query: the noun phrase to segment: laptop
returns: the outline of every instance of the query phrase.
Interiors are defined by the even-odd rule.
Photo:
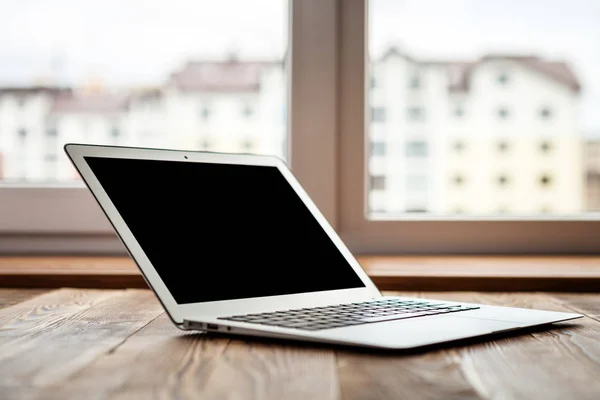
[[[206,152],[69,143],[63,148],[173,323],[179,329],[306,341],[348,346],[389,349],[410,349],[578,318],[581,314],[383,295],[375,285],[283,161],[274,156]]]

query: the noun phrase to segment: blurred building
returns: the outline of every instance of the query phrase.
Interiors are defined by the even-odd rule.
[[[206,62],[190,62],[172,74],[164,85],[154,88],[145,88],[114,92],[96,85],[91,90],[89,84],[79,90],[68,90],[50,87],[0,88],[0,151],[3,155],[2,171],[4,180],[25,180],[29,181],[70,180],[79,177],[61,148],[65,142],[82,142],[95,144],[123,145],[231,152],[271,154],[286,159],[286,89],[283,63],[279,62],[242,62],[231,59],[226,61]]]
[[[586,156],[586,193],[587,211],[600,211],[600,140],[590,140],[586,142],[585,150]]]
[[[394,48],[371,66],[370,116],[371,156],[368,164],[371,177],[370,205],[373,211],[495,214],[500,213],[569,213],[582,211],[584,206],[583,153],[577,118],[579,83],[565,63],[547,61],[534,57],[518,57],[507,55],[487,56],[471,62],[437,61],[418,61]]]
[[[383,57],[373,62],[370,68],[369,113],[369,203],[371,210],[388,213],[421,212],[444,213],[571,213],[583,211],[586,201],[583,147],[577,120],[579,83],[567,64],[537,58],[495,55],[468,62],[418,60],[392,47]],[[3,161],[0,169],[5,180],[71,180],[78,176],[62,151],[65,142],[76,142],[232,152],[271,154],[286,158],[286,92],[285,67],[282,62],[247,62],[232,58],[224,61],[189,61],[167,77],[163,85],[115,92],[93,82],[78,90],[52,87],[0,88],[0,151]],[[588,172],[587,182],[597,182],[596,172]],[[588,189],[587,204],[593,204],[594,189]]]
[[[17,179],[44,180],[50,176],[44,169],[45,164],[56,159],[57,154],[54,150],[54,138],[52,132],[48,130],[50,113],[55,101],[58,96],[69,95],[70,90],[56,87],[43,86],[35,87],[0,87],[0,153],[3,153],[1,170],[3,171],[3,178],[8,180]]]

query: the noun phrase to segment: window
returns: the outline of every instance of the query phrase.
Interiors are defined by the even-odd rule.
[[[413,106],[407,108],[407,116],[409,121],[420,121],[424,120],[425,116],[424,113],[424,109],[421,107],[417,107]]]
[[[553,147],[552,143],[548,141],[542,141],[540,144],[540,149],[542,153],[549,153],[552,151]]]
[[[506,153],[509,149],[509,144],[505,141],[501,141],[497,143],[497,148],[498,152],[502,153]]]
[[[502,174],[498,176],[496,180],[499,187],[504,188],[508,185],[510,181],[507,175]]]
[[[511,115],[510,114],[509,110],[505,107],[501,107],[497,109],[497,115],[499,119],[504,120],[509,119],[507,118]]]
[[[288,160],[287,150],[297,144],[287,140],[289,118],[281,119],[282,111],[288,107],[288,73],[291,48],[288,44],[290,5],[287,0],[224,0],[216,2],[205,0],[182,0],[175,3],[164,0],[157,0],[152,7],[140,7],[139,2],[79,3],[58,3],[52,5],[52,18],[47,17],[47,8],[39,2],[17,2],[2,8],[4,19],[35,27],[42,18],[45,22],[44,29],[32,35],[12,35],[12,24],[0,24],[0,36],[13,38],[8,42],[0,44],[2,60],[0,97],[11,99],[11,107],[3,107],[0,113],[0,127],[11,126],[11,133],[3,130],[0,151],[3,156],[3,174],[0,180],[0,204],[11,213],[0,212],[0,233],[22,231],[25,225],[33,232],[58,232],[68,234],[82,232],[114,236],[103,215],[89,199],[89,195],[65,156],[63,148],[65,140],[122,145],[200,150],[213,147],[203,138],[218,138],[219,149],[230,150],[239,146],[240,123],[249,117],[261,117],[261,125],[244,125],[247,134],[260,137],[265,146],[252,148]],[[48,214],[37,219],[26,210],[38,207],[32,194],[49,200],[43,205]],[[41,60],[55,59],[58,53],[66,61],[61,70],[46,71],[48,67]],[[295,72],[321,70],[317,63],[302,56],[303,64],[297,63]],[[80,210],[87,218],[58,218],[71,210]],[[88,46],[74,46],[64,39],[65,32]],[[240,99],[247,98],[261,105],[260,110],[248,102],[240,112]],[[37,138],[51,139],[39,151]],[[324,101],[312,101],[325,112]],[[318,32],[325,34],[330,27],[323,25]],[[111,246],[119,252],[121,248],[116,240]],[[56,168],[45,168],[48,162],[56,163]],[[311,131],[320,132],[315,121]],[[212,113],[223,110],[223,118]],[[23,122],[23,127],[15,126],[13,121]],[[157,132],[152,135],[141,135],[140,132]],[[147,21],[160,21],[160,27]],[[44,84],[39,84],[38,78],[46,79]],[[53,194],[39,196],[40,191]],[[320,90],[328,88],[320,82]],[[20,48],[18,55],[11,48]],[[60,120],[60,126],[50,122]],[[191,38],[210,38],[199,41]],[[93,61],[112,60],[107,63]]]
[[[253,150],[254,146],[254,144],[252,140],[250,139],[246,139],[242,141],[241,147],[243,150],[244,151],[248,152]]]
[[[371,176],[370,186],[372,190],[385,190],[386,182],[386,177],[384,176]]]
[[[507,73],[503,72],[502,72],[497,75],[497,78],[496,78],[499,85],[504,86],[509,82],[509,76]]]
[[[542,107],[540,110],[540,117],[544,120],[550,120],[553,115],[552,109],[549,107]]]
[[[540,187],[547,188],[551,186],[553,182],[553,176],[547,173],[543,173],[545,174],[540,175],[539,180]]]
[[[375,123],[381,123],[385,122],[386,116],[385,109],[381,107],[374,107],[372,108],[371,109],[371,121]]]
[[[254,110],[252,106],[248,105],[244,105],[242,109],[242,114],[245,118],[249,118],[254,115]]]
[[[428,148],[427,144],[426,142],[418,141],[411,141],[406,143],[406,156],[409,157],[423,157],[427,156]]]
[[[367,88],[363,98],[388,108],[390,114],[385,133],[392,132],[405,142],[405,164],[396,161],[401,155],[392,145],[386,156],[390,161],[386,166],[388,195],[386,204],[403,204],[403,172],[415,168],[429,175],[428,210],[419,220],[391,207],[372,217],[366,212],[343,224],[361,244],[392,249],[392,238],[405,240],[409,226],[417,230],[424,226],[480,232],[472,238],[479,243],[484,232],[482,226],[498,227],[505,243],[512,243],[514,248],[527,246],[516,240],[532,227],[538,249],[552,242],[542,227],[550,222],[549,217],[568,223],[599,227],[596,216],[586,208],[581,155],[582,132],[600,132],[599,120],[594,117],[596,107],[587,90],[600,94],[600,75],[594,73],[600,66],[585,57],[595,49],[591,42],[600,43],[600,29],[588,21],[590,14],[600,18],[600,11],[588,4],[557,0],[552,3],[553,9],[571,17],[556,23],[562,28],[550,28],[550,16],[540,17],[538,5],[532,0],[503,3],[504,13],[498,13],[495,6],[475,0],[466,0],[457,8],[455,3],[442,0],[418,1],[371,0],[366,7],[367,21],[359,28],[366,29],[364,53],[370,64],[384,70],[397,66],[395,75],[381,75],[378,84],[386,94],[386,99],[371,96]],[[409,121],[418,118],[418,112],[407,111],[414,106],[410,91],[400,89],[403,80],[410,81],[416,63],[428,75],[428,90],[435,91],[435,96],[421,98],[419,106],[427,111],[427,156],[416,159],[417,149],[407,147],[414,129],[397,117],[395,111],[405,105]],[[550,152],[551,145],[540,148],[539,134],[560,136],[561,152],[553,152],[552,174],[538,169],[547,165],[542,155]],[[349,44],[347,52],[342,49],[345,76],[361,72],[352,64],[361,62],[350,55],[357,47]],[[341,191],[347,196],[352,184],[350,178],[361,173],[351,168],[349,154],[344,154],[345,163],[339,169],[349,176]],[[557,121],[556,130],[540,131],[538,124],[541,119]],[[390,235],[388,246],[371,242],[369,234],[381,236]],[[355,135],[381,135],[376,127],[368,126],[366,130]],[[550,212],[538,220],[541,201],[547,203]],[[343,128],[351,129],[351,122],[360,127],[357,117],[341,116],[348,119]],[[348,217],[368,208],[348,205]],[[426,249],[424,236],[410,241]],[[348,89],[342,92],[346,99],[361,92]],[[372,197],[357,194],[353,201],[369,201]],[[459,225],[453,217],[458,208],[462,212]],[[582,49],[577,36],[589,37]],[[538,93],[548,104],[541,104],[539,95],[524,96],[523,93]],[[523,25],[516,28],[513,19],[516,14]],[[534,36],[556,38],[551,41],[536,40]],[[556,109],[559,104],[562,117],[558,125]],[[429,41],[433,29],[440,40]],[[362,38],[353,30],[352,41]],[[587,238],[576,234],[582,244]],[[469,120],[464,119],[467,103]],[[548,174],[542,185],[540,175]],[[357,24],[356,16],[347,24]],[[487,249],[494,252],[491,240]],[[406,245],[406,251],[418,251]],[[460,131],[460,138],[451,136]],[[536,204],[536,196],[543,196]],[[429,11],[436,8],[435,16]]]
[[[453,176],[452,181],[454,185],[458,187],[463,186],[464,182],[465,184],[465,179],[462,175],[458,174],[457,174]]]
[[[409,83],[409,85],[408,85],[410,89],[419,89],[421,86],[421,79],[418,73],[419,72],[414,72],[410,78]]]
[[[371,146],[371,156],[385,156],[386,154],[386,144],[383,142],[373,142]]]
[[[211,150],[212,146],[212,144],[210,140],[206,139],[202,140],[201,140],[198,145],[199,150]]]
[[[46,131],[46,135],[53,138],[59,135],[58,134],[56,127],[52,125],[53,126],[48,127]]]
[[[444,0],[296,1],[182,0],[181,7],[170,9],[171,2],[148,10],[127,2],[85,6],[89,11],[62,13],[64,6],[55,5],[57,18],[43,29],[49,43],[61,43],[58,27],[104,51],[98,57],[120,61],[109,70],[92,71],[103,79],[90,82],[84,74],[65,74],[88,94],[98,94],[98,89],[116,86],[153,87],[159,82],[162,122],[157,124],[141,119],[124,123],[120,143],[135,143],[139,132],[156,131],[151,143],[197,149],[234,147],[239,144],[240,101],[252,97],[250,90],[270,88],[271,100],[256,102],[255,117],[275,123],[264,150],[282,156],[353,253],[463,253],[592,252],[600,248],[598,216],[581,196],[597,194],[577,179],[583,174],[574,149],[582,131],[599,131],[596,115],[600,76],[589,54],[595,54],[600,38],[595,22],[600,18],[592,3],[557,0],[552,6],[557,15],[570,15],[554,21],[530,1],[502,3],[506,13],[478,0],[465,0],[460,7]],[[65,239],[54,238],[64,251],[124,253],[120,244],[73,171],[58,169],[53,189],[36,188],[36,194],[53,191],[44,206],[53,211],[37,217],[26,212],[36,207],[32,192],[9,185],[0,186],[0,234],[59,232]],[[198,72],[184,68],[205,60],[225,62],[267,61],[269,85],[248,85],[242,98],[209,75],[213,83],[181,89]],[[539,177],[546,165],[536,141],[540,133],[529,130],[540,122],[540,100],[550,102],[560,113],[560,152],[552,152],[553,190],[541,191]],[[427,157],[407,158],[405,145],[419,125],[408,126],[407,107],[416,105],[426,109]],[[502,191],[503,200],[510,206],[520,197],[545,196],[529,209],[511,208],[500,217],[493,178],[505,165],[519,184]],[[395,194],[404,192],[407,171],[387,167],[394,165],[428,177],[426,201],[410,203]],[[43,15],[31,2],[15,2],[1,11],[8,21],[20,15],[19,23],[33,26]],[[368,171],[371,141],[387,142],[385,171]],[[60,138],[69,138],[69,131],[81,131],[72,108],[83,104],[61,103],[59,109],[70,110],[60,122]],[[510,73],[508,85],[548,97],[524,96],[518,100],[494,80],[500,72]],[[417,94],[406,89],[414,63],[427,79],[425,88]],[[0,149],[6,163],[23,159],[28,146],[9,148],[3,140]],[[515,150],[502,159],[493,150],[499,134],[507,136]],[[373,93],[367,78],[381,65],[400,65],[395,74],[378,74]],[[50,49],[24,45],[18,40],[10,45],[38,51],[27,59],[49,59]],[[83,48],[70,46],[66,57],[71,65],[91,66],[85,62],[76,62]],[[23,249],[52,246],[22,237],[11,236]],[[41,153],[28,153],[27,174],[40,167]],[[72,211],[85,212],[86,220],[60,218],[67,203]],[[7,93],[1,115],[14,108],[15,93]],[[449,136],[457,132],[467,151],[456,151]],[[43,136],[38,125],[23,121],[32,138]],[[117,71],[136,71],[135,81],[121,82]],[[381,177],[385,184],[371,197],[372,176]],[[505,124],[496,112],[498,106],[512,107]],[[4,168],[4,182],[15,182],[16,168]],[[126,48],[117,58],[105,55],[120,42]],[[98,10],[109,15],[116,28],[107,30]],[[235,124],[232,136],[221,127],[231,115]],[[212,40],[168,40],[170,26],[179,39],[204,37]],[[17,135],[18,126],[3,127],[2,136]],[[538,88],[525,77],[536,76],[548,84]],[[203,106],[214,112],[205,124],[200,113]],[[118,99],[110,109],[118,112],[129,107]],[[382,109],[378,123],[373,123],[371,107]],[[462,105],[464,117],[452,116],[453,105]],[[538,219],[541,205],[548,205],[549,213]],[[32,66],[26,65],[9,69],[28,73]],[[5,23],[0,28],[3,37],[12,37]],[[427,210],[418,214],[405,212],[413,207]],[[160,19],[163,30],[146,21]],[[145,15],[138,23],[127,15]],[[13,242],[0,241],[0,252]],[[383,202],[371,204],[373,197],[385,197]],[[474,93],[490,94],[484,99],[473,97]],[[229,56],[234,47],[238,49],[237,59]],[[87,138],[94,139],[95,122]],[[523,164],[521,157],[537,161]],[[562,116],[581,115],[577,120]]]
[[[459,140],[460,141],[455,141],[453,144],[453,148],[456,153],[459,153],[465,150],[465,144],[464,142]]]
[[[206,121],[206,120],[210,119],[211,115],[211,109],[207,106],[202,106],[200,110],[200,117],[201,119]]]

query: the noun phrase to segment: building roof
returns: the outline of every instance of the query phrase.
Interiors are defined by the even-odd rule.
[[[281,62],[268,61],[264,62],[258,61],[239,61],[235,59],[221,61],[190,61],[181,69],[172,74],[168,84],[185,91],[218,92],[249,92],[258,91],[260,86],[260,75],[263,67],[281,64]]]
[[[471,75],[477,67],[489,61],[506,60],[512,61],[541,74],[557,82],[565,85],[575,92],[579,92],[581,88],[579,81],[570,67],[566,62],[546,60],[534,55],[496,54],[489,54],[475,60],[466,60],[422,61],[414,59],[395,47],[390,47],[379,60],[383,61],[392,56],[399,56],[415,63],[446,66],[449,76],[449,90],[455,92],[463,92],[469,90],[469,83]]]
[[[76,93],[73,94],[57,96],[53,104],[51,111],[53,113],[115,113],[123,111],[127,109],[129,101],[129,94],[101,93]]]

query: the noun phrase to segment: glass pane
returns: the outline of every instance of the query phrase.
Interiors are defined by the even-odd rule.
[[[493,1],[467,0],[371,0],[369,4],[368,38],[369,48],[367,118],[370,145],[368,199],[371,216],[381,217],[406,216],[412,213],[427,213],[431,215],[568,215],[600,210],[600,7],[600,2],[584,0],[515,0]]]
[[[288,2],[284,0],[151,0],[147,1],[89,0],[32,0],[9,2],[3,5],[0,20],[0,182],[68,182],[79,178],[62,149],[63,143],[70,142],[264,154],[287,158],[286,89],[286,56],[288,41]]]

